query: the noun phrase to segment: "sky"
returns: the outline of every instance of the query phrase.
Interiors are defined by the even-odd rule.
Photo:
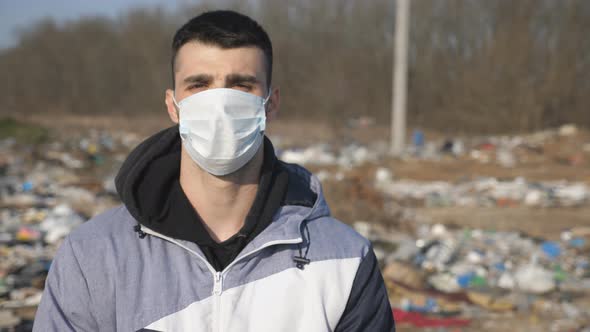
[[[177,8],[179,4],[191,2],[190,0],[0,0],[0,48],[10,47],[15,44],[15,30],[24,27],[41,19],[50,17],[59,22],[75,20],[83,16],[94,16],[99,15],[104,16],[115,17],[133,8],[140,7],[151,7],[160,6],[165,9],[173,10]]]

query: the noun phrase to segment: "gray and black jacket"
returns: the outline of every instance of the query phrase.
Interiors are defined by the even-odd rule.
[[[143,219],[138,205],[123,199],[126,204],[103,213],[85,223],[66,238],[57,253],[50,270],[41,302],[35,320],[34,331],[299,331],[395,331],[393,317],[382,277],[370,243],[348,226],[331,217],[318,180],[301,166],[281,163],[289,178],[286,196],[296,198],[283,200],[266,227],[248,242],[233,261],[219,272],[212,266],[197,243],[156,231],[157,225]],[[169,148],[169,144],[162,141],[177,136],[172,128],[152,137],[142,144],[154,150]],[[298,204],[302,184],[312,194],[310,204]],[[129,157],[148,159],[151,152],[138,154],[135,150]],[[140,179],[142,174],[130,174]]]

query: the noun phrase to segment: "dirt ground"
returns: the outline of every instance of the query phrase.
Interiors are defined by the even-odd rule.
[[[512,231],[516,230],[528,234],[529,236],[553,240],[558,240],[562,231],[579,226],[590,226],[590,208],[587,207],[583,208],[537,209],[525,207],[497,208],[446,207],[442,208],[420,208],[417,212],[429,218],[425,219],[437,223],[483,229],[493,229],[499,231]]]

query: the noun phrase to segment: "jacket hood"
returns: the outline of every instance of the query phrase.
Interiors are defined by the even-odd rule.
[[[181,142],[178,132],[178,126],[174,126],[157,133],[139,144],[129,155],[121,167],[115,179],[115,186],[120,197],[131,215],[139,222],[146,225],[157,216],[158,211],[168,204],[161,198],[167,196],[160,193],[169,191],[173,183],[179,178]]]
[[[170,205],[167,201],[174,195],[167,195],[173,187],[174,182],[179,180],[180,166],[180,158],[182,142],[178,133],[178,126],[173,126],[157,133],[139,144],[129,155],[121,167],[115,179],[116,189],[122,201],[131,215],[141,224],[149,228]],[[329,215],[330,211],[324,198],[319,180],[308,171],[300,166],[279,161],[279,165],[288,172],[288,184],[287,191],[278,211],[273,219],[273,224],[280,219],[288,218],[291,230],[287,233],[295,232],[299,233],[302,220],[310,220]]]

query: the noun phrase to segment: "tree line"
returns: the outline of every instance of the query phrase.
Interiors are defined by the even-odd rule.
[[[47,19],[19,31],[17,46],[0,51],[0,114],[50,113],[99,114],[128,114],[132,116],[163,111],[164,90],[171,86],[170,45],[174,31],[189,18],[207,9],[232,8],[252,16],[266,28],[272,39],[275,55],[273,81],[282,88],[282,117],[341,123],[350,117],[368,116],[386,124],[390,117],[393,34],[395,15],[394,1],[388,0],[308,0],[286,1],[262,0],[246,2],[237,0],[217,0],[183,7],[175,13],[158,8],[133,10],[117,18],[91,17],[60,23]],[[411,125],[453,132],[498,132],[532,130],[573,122],[590,128],[590,0],[411,0],[408,118]]]

